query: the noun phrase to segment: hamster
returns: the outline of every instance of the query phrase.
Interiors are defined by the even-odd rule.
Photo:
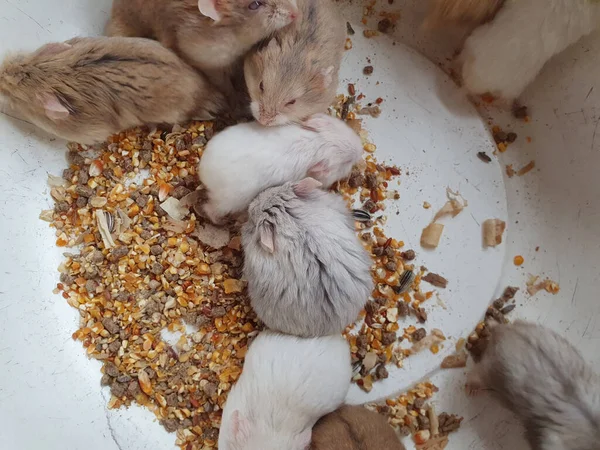
[[[349,389],[351,377],[351,364],[349,344],[340,336],[330,336],[313,339],[303,339],[266,331],[260,334],[250,346],[245,361],[242,374],[228,396],[223,412],[218,444],[219,450],[305,450],[311,442],[312,428],[319,418],[335,410],[343,403]]]
[[[236,125],[226,129],[211,140],[204,151],[198,170],[200,180],[208,190],[209,201],[204,207],[207,216],[215,223],[219,223],[226,215],[244,211],[258,194],[268,187],[280,185],[288,181],[297,181],[309,175],[318,180],[327,187],[350,174],[353,165],[361,159],[363,150],[360,137],[347,125],[342,121],[324,114],[313,116],[304,127],[293,124],[285,126],[264,128],[255,122]]]
[[[311,337],[340,333],[350,324],[355,322],[373,290],[373,283],[370,271],[371,259],[359,241],[354,229],[352,214],[341,196],[318,189],[320,183],[311,177],[295,183],[289,182],[279,187],[270,188],[260,194],[250,205],[248,222],[242,227],[242,243],[245,253],[244,274],[248,282],[248,290],[252,305],[259,318],[271,329],[303,337]]]
[[[585,361],[576,348],[555,332],[541,326],[520,321],[510,325],[497,325],[492,327],[490,339],[480,361],[469,375],[467,386],[471,392],[485,388],[490,389],[497,398],[521,419],[526,428],[526,436],[532,449],[596,450],[600,441],[600,378]]]
[[[400,441],[393,429],[382,416],[361,406],[343,406],[334,412],[320,419],[313,429],[310,450],[406,450],[404,445]]]
[[[489,93],[509,103],[516,99],[537,76],[548,60],[600,26],[600,2],[584,0],[520,0],[518,1],[507,1],[496,15],[493,21],[476,29],[466,41],[459,59],[462,65],[462,76],[464,85],[469,92],[476,95]]]
[[[112,16],[107,27],[107,34],[114,36],[135,36],[155,38],[165,46],[172,49],[191,65],[204,72],[228,68],[247,53],[255,44],[293,21],[299,13],[295,0],[113,0]]]
[[[223,108],[224,100],[204,79],[169,50],[154,41],[140,38],[78,38],[62,43],[47,44],[31,54],[20,54],[6,59],[0,67],[0,94],[6,98],[9,107],[44,130],[62,138],[85,144],[101,143],[110,135],[125,129],[146,124],[177,123],[192,119],[210,119]]]
[[[254,118],[265,126],[281,125],[290,122],[300,122],[315,113],[324,112],[334,100],[338,83],[338,75],[345,44],[345,25],[341,15],[336,9],[333,1],[313,0],[298,0],[301,15],[295,23],[275,34],[272,38],[246,57],[244,71],[251,100],[251,107]]]
[[[431,28],[443,25],[453,24],[458,25],[479,25],[492,19],[505,2],[505,0],[432,0],[429,13],[424,23],[425,27]]]

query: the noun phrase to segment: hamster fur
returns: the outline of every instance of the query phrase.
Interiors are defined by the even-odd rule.
[[[429,13],[424,23],[425,27],[431,28],[446,25],[479,25],[492,19],[503,4],[505,0],[432,0]]]
[[[491,94],[509,102],[517,98],[537,76],[548,60],[600,26],[600,2],[588,0],[507,0],[495,17],[493,21],[476,29],[466,41],[460,58],[464,85],[471,94]]]
[[[480,361],[469,375],[468,388],[472,391],[483,388],[489,388],[499,400],[520,418],[525,426],[527,438],[532,449],[596,450],[600,439],[600,379],[571,344],[555,332],[541,326],[519,321],[511,325],[497,325],[492,328],[490,339]]]
[[[361,159],[363,151],[360,137],[344,122],[335,118],[322,114],[312,117],[306,124],[309,129],[293,124],[280,127],[263,127],[255,122],[237,125],[226,129],[215,137],[208,143],[201,160],[198,171],[200,179],[208,191],[209,201],[204,208],[207,215],[212,221],[217,223],[226,215],[243,211],[260,192],[269,187],[280,185],[286,182],[300,180],[308,175],[317,179],[327,187],[340,179],[347,177],[351,171],[353,165]]]
[[[361,406],[344,406],[320,419],[313,429],[311,450],[406,450],[393,429],[382,416]]]
[[[348,392],[351,378],[351,363],[348,343],[340,335],[313,339],[305,339],[263,331],[250,346],[245,361],[242,374],[229,394],[223,412],[218,445],[220,450],[305,450],[310,443],[312,428],[319,418],[333,411],[342,404]]]
[[[315,113],[325,112],[334,99],[338,83],[338,75],[345,44],[345,25],[341,15],[332,1],[314,0],[298,0],[301,15],[295,23],[275,34],[273,38],[246,57],[245,66],[246,81],[251,100],[251,107],[254,118],[265,126],[279,125],[290,122],[300,122]]]
[[[242,229],[242,242],[245,254],[244,273],[248,283],[248,290],[252,305],[259,318],[271,329],[286,333],[304,337],[320,336],[339,333],[356,320],[374,288],[370,271],[371,259],[356,236],[352,215],[341,196],[318,189],[319,184],[315,179],[308,178],[302,181],[268,189],[260,194],[252,203],[249,209],[249,219]]]
[[[148,37],[157,39],[165,46],[174,50],[191,65],[204,72],[229,67],[250,50],[253,45],[293,21],[298,13],[296,0],[168,0],[113,0],[112,15],[106,31],[110,35]]]
[[[223,107],[224,99],[210,87],[204,79],[169,50],[154,41],[140,38],[105,38],[78,38],[62,43],[47,44],[31,54],[20,54],[6,59],[0,67],[0,93],[7,101],[8,107],[43,129],[62,138],[85,144],[91,144],[104,141],[111,134],[136,126],[157,123],[177,123],[194,118],[210,119]]]

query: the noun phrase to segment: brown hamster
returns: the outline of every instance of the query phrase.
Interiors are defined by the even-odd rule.
[[[338,83],[339,70],[344,49],[345,35],[345,25],[332,0],[298,0],[300,16],[295,23],[276,33],[274,37],[246,57],[244,70],[251,101],[251,107],[253,115],[257,121],[266,126],[279,125],[290,122],[300,122],[313,114],[325,112],[334,99]]]
[[[430,11],[423,25],[427,28],[433,28],[445,25],[460,25],[477,26],[485,22],[492,20],[496,13],[503,5],[505,0],[433,0],[431,4]]]
[[[308,450],[405,450],[405,446],[400,441],[393,429],[382,416],[361,406],[344,406],[319,420],[313,429],[312,443]]]
[[[64,139],[90,144],[104,141],[109,135],[132,127],[146,124],[177,123],[192,119],[210,119],[223,108],[224,100],[202,77],[170,51],[154,41],[140,38],[105,38],[78,38],[62,43],[47,44],[31,54],[20,54],[7,58],[0,67],[0,94],[7,99],[8,106],[41,128]]]
[[[490,338],[480,361],[469,375],[467,387],[472,393],[478,389],[489,389],[507,407],[521,419],[526,429],[526,436],[533,450],[546,449],[596,450],[600,441],[600,378],[571,344],[555,332],[539,325],[519,321],[509,325],[492,326]]]
[[[107,28],[107,33],[112,36],[134,36],[155,38],[165,46],[172,49],[191,65],[204,72],[213,71],[228,68],[247,53],[253,45],[294,20],[297,14],[296,0],[114,0],[111,18]]]

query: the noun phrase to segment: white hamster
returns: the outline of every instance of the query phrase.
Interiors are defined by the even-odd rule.
[[[309,119],[305,127],[294,124],[277,127],[263,127],[257,123],[240,124],[226,129],[211,140],[204,151],[198,170],[200,180],[208,190],[209,201],[203,209],[213,222],[218,223],[226,215],[241,212],[247,208],[252,200],[264,189],[311,176],[319,181],[327,188],[337,180],[348,176],[352,168],[362,157],[363,149],[360,137],[346,124],[342,121],[324,114],[318,114]]]
[[[465,43],[460,59],[463,65],[462,74],[464,85],[471,94],[482,94],[489,93],[507,101],[515,100],[537,76],[548,60],[600,26],[600,5],[599,1],[581,0],[520,0],[506,2],[492,21],[476,29]]]
[[[344,401],[350,385],[351,376],[351,365],[349,345],[342,336],[331,336],[313,339],[305,339],[269,332],[262,332],[250,346],[245,361],[243,371],[238,381],[229,394],[224,409],[218,444],[219,450],[304,450],[310,445],[313,425],[323,416],[337,409]]]

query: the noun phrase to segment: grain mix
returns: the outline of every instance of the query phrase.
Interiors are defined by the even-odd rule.
[[[137,403],[150,409],[168,432],[176,432],[176,444],[186,450],[211,449],[217,445],[220,416],[228,392],[239,377],[248,346],[261,328],[247,299],[239,228],[235,223],[218,231],[219,237],[207,239],[207,227],[197,210],[201,195],[196,169],[204,148],[216,130],[213,122],[194,122],[168,131],[135,129],[111,137],[105,144],[91,148],[69,143],[69,166],[60,177],[50,177],[51,195],[55,203],[54,210],[43,211],[40,217],[55,229],[56,245],[69,250],[59,268],[60,280],[55,291],[80,313],[80,327],[72,337],[82,342],[88,356],[102,362],[102,384],[111,388],[110,409]],[[350,177],[333,187],[353,205],[371,214],[371,220],[356,222],[358,236],[373,256],[372,274],[377,285],[358,323],[347,330],[355,371],[354,381],[367,392],[375,382],[388,377],[388,363],[401,367],[405,358],[425,348],[436,354],[445,338],[440,330],[426,331],[427,313],[423,305],[434,296],[434,290],[422,291],[421,283],[425,280],[442,289],[448,280],[415,264],[416,252],[384,232],[386,202],[400,198],[392,186],[402,172],[396,167],[376,162],[375,145],[369,142],[357,113],[364,109],[353,96],[340,96],[330,112],[345,119],[364,139],[365,161],[354,169]],[[404,410],[389,405],[381,411],[397,429]],[[401,430],[418,433],[424,430],[402,416]],[[164,339],[165,329],[179,337],[175,341]],[[429,397],[434,391],[430,386],[425,391]],[[420,433],[418,440],[424,441],[425,433]]]

